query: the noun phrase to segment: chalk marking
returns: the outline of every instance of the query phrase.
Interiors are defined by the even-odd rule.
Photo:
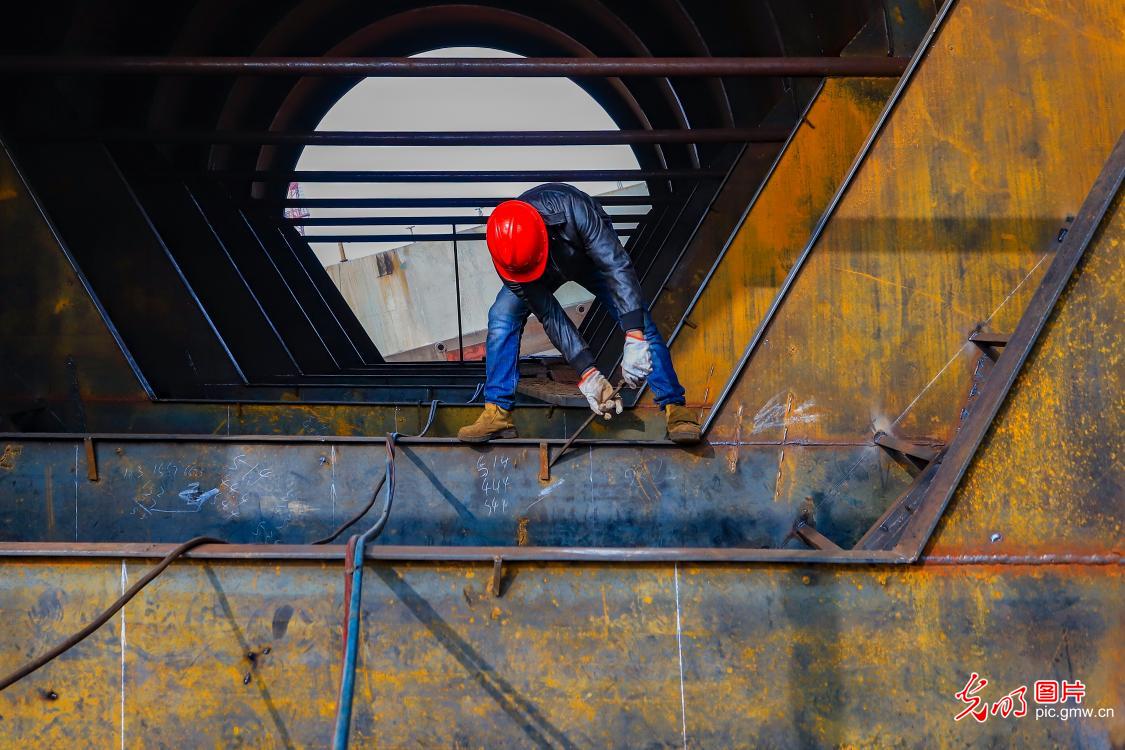
[[[125,606],[120,609],[121,618],[120,637],[120,713],[120,747],[124,750],[125,746],[125,681],[126,659],[126,627]],[[122,558],[121,565],[121,592],[123,596],[127,587],[127,577],[126,562]]]
[[[78,446],[75,447],[74,470],[74,527],[75,541],[78,542],[78,528],[79,524],[78,519],[79,512],[78,503],[78,496],[79,488],[78,473],[79,451]]]
[[[681,609],[680,604],[678,563],[674,563],[674,578],[676,613],[676,624],[679,670],[681,705],[682,731],[683,749],[688,750],[686,727],[686,706],[684,682],[684,674],[682,644]]]
[[[331,474],[330,496],[331,500],[331,518],[334,522],[336,518],[336,501],[337,497],[336,482],[336,472],[335,468],[336,462],[336,449],[334,444],[330,448]]]
[[[754,416],[752,434],[757,434],[768,429],[780,427],[786,427],[790,424],[816,422],[820,415],[811,411],[815,406],[814,401],[810,399],[796,406],[792,406],[792,394],[786,392],[786,400],[783,404],[780,399],[783,393],[779,392],[769,399]]]

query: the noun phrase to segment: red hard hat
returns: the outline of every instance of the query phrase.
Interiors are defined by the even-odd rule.
[[[545,223],[537,210],[527,202],[511,200],[499,204],[493,211],[488,219],[486,233],[487,245],[497,271],[502,278],[518,283],[532,282],[542,276],[547,263],[548,251],[548,237]]]

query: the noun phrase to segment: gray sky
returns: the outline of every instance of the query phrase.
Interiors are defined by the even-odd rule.
[[[540,130],[618,129],[611,119],[589,95],[569,79],[519,78],[389,78],[367,78],[342,97],[317,126],[317,130],[417,131]],[[296,165],[303,170],[404,170],[635,169],[639,166],[631,149],[624,145],[602,146],[491,147],[307,147]],[[310,198],[347,197],[515,196],[535,183],[427,184],[385,184],[377,185],[302,183],[302,196]],[[362,209],[312,209],[311,216],[415,215],[434,214],[473,215],[476,209]],[[408,233],[404,227],[313,227],[306,230],[310,238],[316,234]],[[429,57],[518,57],[498,50],[479,48],[448,48],[418,55]],[[348,258],[361,257],[402,243],[347,243]],[[315,243],[311,245],[325,265],[339,261],[336,244]],[[574,183],[593,195],[617,189],[617,183]],[[417,226],[414,234],[449,232],[447,228]],[[630,212],[644,211],[643,207],[627,207]]]

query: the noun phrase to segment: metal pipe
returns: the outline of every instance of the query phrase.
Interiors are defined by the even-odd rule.
[[[181,131],[114,130],[68,133],[29,133],[20,137],[35,141],[94,141],[110,143],[142,143],[254,146],[272,145],[323,146],[545,146],[576,145],[742,143],[783,143],[792,128],[785,126],[767,126],[754,128],[724,128],[572,131],[505,131],[483,132],[438,131],[426,132],[352,131],[286,132],[262,131]]]
[[[907,559],[892,550],[842,550],[829,553],[822,550],[767,548],[642,547],[632,548],[614,547],[426,546],[380,545],[366,546],[364,560],[436,562],[483,562],[492,565],[498,556],[506,562],[650,563],[655,562],[720,563],[779,562],[809,563],[904,563]],[[74,558],[155,558],[165,555],[175,545],[162,543],[0,542],[0,558],[29,557],[57,559]],[[184,557],[200,559],[303,561],[340,560],[345,556],[345,545],[205,544],[192,550]]]
[[[358,77],[381,76],[429,76],[452,77],[494,76],[514,77],[637,76],[676,77],[719,76],[816,77],[830,76],[899,77],[910,60],[902,57],[857,56],[853,57],[629,57],[576,58],[570,57],[517,58],[317,57],[216,56],[202,57],[39,55],[10,55],[0,57],[0,75],[172,75],[343,76]]]
[[[156,174],[187,178],[204,176],[227,180],[263,182],[377,183],[382,182],[425,183],[504,182],[642,181],[649,180],[692,180],[724,177],[726,171],[711,169],[642,169],[638,170],[475,170],[464,171],[428,170],[396,171],[370,170],[298,170],[212,171],[188,173],[178,172]]]
[[[283,434],[233,435],[209,433],[96,433],[0,432],[0,441],[19,443],[53,442],[82,443],[89,437],[98,442],[151,443],[169,443],[298,444],[313,444],[330,445],[383,443],[383,437],[362,435],[305,435]],[[820,440],[801,438],[788,438],[784,440],[752,440],[707,442],[713,446],[782,446],[807,447],[830,446],[871,448],[874,444],[869,440]],[[668,440],[608,438],[578,440],[579,445],[588,445],[677,449],[683,451],[682,447]],[[400,436],[396,443],[464,448],[465,444],[456,437],[420,437]],[[491,446],[538,445],[543,442],[553,445],[564,445],[568,440],[561,438],[515,438],[490,441]],[[300,402],[271,402],[280,405],[291,405]],[[567,409],[543,404],[541,408]],[[573,409],[585,415],[586,407]],[[402,406],[401,402],[394,402],[386,406]],[[529,404],[519,408],[540,408]],[[193,403],[182,399],[177,403]],[[364,408],[374,404],[363,403]],[[351,405],[355,402],[340,402]]]
[[[250,199],[255,205],[276,205],[280,207],[332,208],[461,208],[494,207],[512,197],[465,197],[445,198],[428,197],[424,198],[350,198]],[[668,203],[671,198],[659,196],[591,196],[604,206],[644,206]]]
[[[459,272],[458,241],[456,224],[451,224],[452,239],[453,261],[455,280],[455,286],[457,313],[457,322],[459,354],[459,361],[463,363],[464,359],[463,322],[462,318],[461,295],[460,277]]]
[[[420,225],[443,225],[458,224],[464,226],[479,226],[486,223],[487,216],[360,216],[352,217],[283,218],[286,224],[293,226],[396,226]],[[648,214],[610,214],[613,223],[638,223],[646,218]]]
[[[575,562],[620,564],[666,562],[701,563],[820,563],[825,562],[841,564],[870,563],[903,564],[909,559],[891,550],[862,551],[844,550],[827,555],[821,550],[741,548],[688,548],[532,547],[418,546],[374,545],[365,550],[364,560],[396,562],[476,562],[493,564],[497,556],[505,562]],[[32,558],[45,559],[160,559],[177,545],[171,543],[119,542],[85,543],[63,542],[0,542],[0,559]],[[202,544],[182,556],[201,560],[336,561],[345,558],[345,545],[269,544]],[[927,565],[1125,565],[1125,557],[1116,553],[1065,553],[921,555],[916,562]]]
[[[421,242],[451,242],[455,239],[466,240],[484,240],[486,235],[483,231],[473,233],[463,233],[459,235],[445,234],[420,234],[416,235],[406,234],[322,235],[305,235],[304,239],[309,243],[366,242],[404,242],[408,243]],[[616,229],[617,235],[628,235],[636,230],[630,229]]]

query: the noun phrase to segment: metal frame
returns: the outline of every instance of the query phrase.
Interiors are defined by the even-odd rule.
[[[1125,136],[1121,135],[1013,334],[1007,340],[966,421],[943,454],[934,457],[901,499],[892,505],[852,550],[818,542],[818,533],[797,521],[797,537],[818,548],[807,550],[726,548],[660,548],[372,546],[365,559],[390,561],[647,563],[651,562],[752,563],[910,564],[923,559],[923,550],[1085,252],[1125,181]],[[0,439],[25,441],[60,440],[85,442],[88,451],[94,440],[195,442],[376,443],[384,439],[368,437],[169,435],[85,435],[66,433],[3,433]],[[174,545],[139,543],[5,543],[0,543],[0,557],[160,557]],[[331,560],[344,558],[343,546],[287,545],[203,545],[188,556],[206,559]],[[1085,556],[977,556],[990,564],[1121,563],[1119,554]],[[900,508],[909,516],[894,533],[898,541],[888,549],[861,549],[866,540],[886,528],[887,521]],[[676,448],[666,441],[581,440],[585,444]],[[453,438],[403,438],[401,444],[462,445]],[[564,440],[519,439],[495,441],[500,444],[566,444]],[[925,561],[940,564],[963,562],[961,558],[936,557]]]
[[[638,563],[675,561],[729,563],[769,562],[778,563],[912,563],[919,560],[939,520],[984,439],[1056,305],[1125,182],[1125,134],[1121,135],[1076,217],[1014,332],[1007,340],[965,423],[943,454],[934,458],[899,502],[895,502],[859,543],[880,531],[899,508],[907,514],[896,543],[890,548],[844,550],[821,544],[822,549],[660,548],[374,546],[367,559],[398,561],[552,561]],[[165,553],[171,545],[141,544],[0,543],[0,556],[76,557],[154,557]],[[342,558],[343,547],[251,545],[216,545],[198,548],[192,556],[203,558],[318,560]],[[315,443],[376,442],[375,438],[277,436],[204,436],[170,435],[158,439],[184,442],[239,441],[244,442]],[[89,447],[95,439],[154,440],[154,435],[108,435],[0,433],[0,439],[82,441]],[[1052,564],[1077,561],[1071,556],[977,556],[991,564]],[[1078,562],[1112,565],[1121,561],[1119,554],[1083,556]],[[456,445],[453,439],[405,438],[401,442]],[[928,561],[940,564],[962,562],[961,558],[936,557]],[[639,441],[582,441],[587,443],[637,445]],[[555,441],[517,440],[498,442],[540,445]],[[665,443],[641,441],[648,448]],[[817,538],[806,530],[799,538]]]

